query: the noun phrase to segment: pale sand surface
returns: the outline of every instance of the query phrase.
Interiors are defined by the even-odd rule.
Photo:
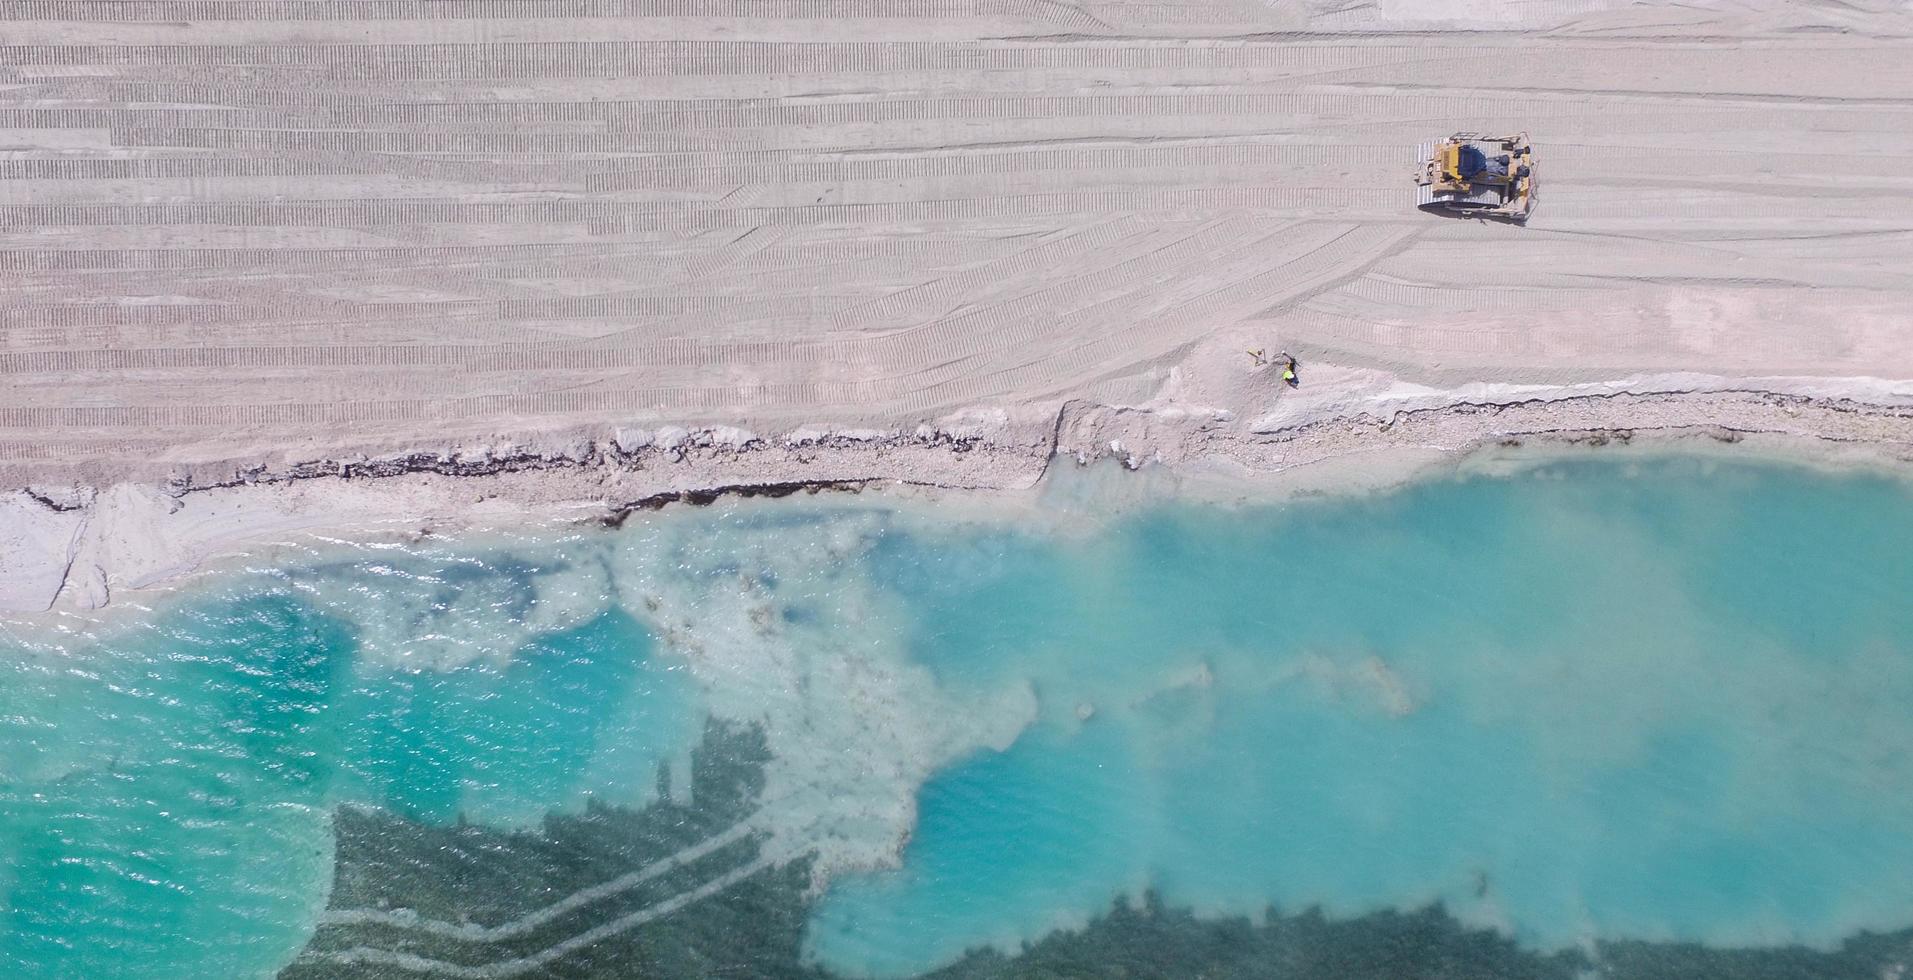
[[[957,487],[1028,487],[1054,452],[1254,475],[1341,459],[1344,471],[1509,440],[1613,432],[1772,436],[1802,446],[1866,445],[1880,459],[1913,456],[1913,11],[1893,2],[1636,5],[1589,0],[1336,3],[876,0],[15,0],[0,6],[0,483],[0,549],[0,610],[96,605],[267,537],[326,528],[599,513],[663,492],[770,482],[896,480]],[[1541,203],[1527,228],[1418,214],[1408,176],[1418,143],[1458,129],[1529,131],[1537,148]],[[1249,347],[1302,357],[1305,384],[1294,392],[1250,365]],[[301,477],[440,469],[374,480]]]

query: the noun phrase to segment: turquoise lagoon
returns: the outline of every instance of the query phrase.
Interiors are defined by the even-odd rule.
[[[1331,919],[1430,906],[1533,951],[1577,950],[1597,976],[1604,942],[1834,948],[1855,933],[1913,927],[1913,490],[1897,479],[1749,462],[1610,455],[1426,480],[1394,492],[1226,507],[1111,492],[1122,472],[1063,472],[1036,509],[993,515],[867,494],[732,502],[634,516],[624,529],[323,548],[228,572],[106,625],[11,624],[0,645],[0,964],[22,977],[232,977],[269,975],[295,961],[339,975],[590,975],[592,948],[661,922],[694,922],[740,882],[792,868],[813,887],[787,890],[802,930],[787,964],[745,974],[907,976],[1088,924],[1119,898],[1149,895],[1205,918],[1318,908]],[[460,934],[512,918],[482,911],[438,930],[459,956],[406,938],[470,883],[431,880],[431,863],[379,870],[390,907],[358,909],[370,872],[335,853],[335,824],[362,812],[401,828],[486,828],[519,863],[572,861],[566,886],[527,880],[513,910],[544,909],[532,952]],[[687,844],[677,865],[618,878],[608,858],[558,856],[553,817],[665,806],[695,812],[693,761],[714,720],[759,732],[768,755],[749,805],[684,837],[757,842],[727,868]],[[696,932],[704,946],[746,941],[748,914]],[[323,949],[306,944],[325,924],[363,931]]]

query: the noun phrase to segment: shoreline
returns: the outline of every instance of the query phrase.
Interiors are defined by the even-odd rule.
[[[1903,419],[1905,414],[1889,407],[1876,411],[1858,409],[1850,404],[1830,401],[1822,402],[1796,401],[1794,396],[1772,398],[1754,398],[1736,394],[1729,396],[1713,396],[1703,400],[1677,399],[1670,403],[1663,399],[1651,399],[1602,397],[1596,402],[1593,396],[1582,396],[1590,402],[1569,401],[1565,407],[1586,412],[1609,411],[1623,413],[1625,417],[1639,419],[1653,413],[1641,411],[1645,406],[1661,413],[1658,420],[1668,426],[1662,428],[1589,430],[1565,429],[1533,430],[1524,435],[1509,435],[1523,431],[1522,426],[1531,426],[1544,422],[1557,425],[1568,419],[1558,412],[1534,414],[1542,405],[1509,403],[1489,410],[1477,405],[1458,405],[1451,409],[1419,409],[1411,413],[1399,413],[1384,420],[1377,419],[1368,424],[1347,418],[1325,420],[1316,424],[1328,427],[1321,431],[1310,430],[1294,431],[1283,429],[1270,433],[1244,435],[1225,425],[1224,430],[1249,444],[1261,444],[1272,441],[1276,444],[1299,443],[1314,446],[1309,440],[1323,440],[1332,435],[1337,437],[1358,436],[1357,441],[1345,445],[1355,447],[1340,455],[1330,456],[1312,463],[1298,462],[1286,470],[1258,471],[1264,476],[1280,478],[1258,483],[1229,482],[1228,466],[1206,466],[1197,464],[1212,463],[1227,463],[1238,469],[1246,465],[1241,458],[1217,456],[1192,456],[1177,464],[1144,462],[1144,471],[1140,473],[1125,473],[1116,469],[1122,460],[1105,443],[1087,443],[1082,456],[1065,452],[1054,454],[1046,458],[1045,465],[1060,458],[1067,460],[1092,459],[1090,450],[1103,447],[1094,458],[1101,460],[1101,472],[1107,476],[1091,479],[1098,487],[1118,487],[1114,508],[1097,508],[1098,493],[1079,499],[1085,506],[1078,509],[1092,521],[1106,518],[1111,513],[1125,513],[1134,502],[1165,499],[1160,495],[1167,493],[1181,495],[1185,490],[1181,478],[1186,476],[1200,484],[1192,489],[1201,492],[1232,486],[1250,493],[1249,499],[1263,499],[1254,493],[1257,488],[1268,491],[1278,488],[1285,492],[1295,491],[1311,495],[1317,492],[1330,492],[1319,488],[1332,486],[1345,488],[1363,486],[1374,488],[1381,486],[1380,477],[1392,471],[1397,475],[1389,482],[1399,482],[1404,479],[1421,479],[1441,480],[1443,473],[1459,473],[1465,476],[1482,472],[1493,473],[1498,465],[1531,465],[1553,459],[1590,458],[1612,458],[1614,453],[1622,453],[1624,458],[1639,458],[1643,455],[1666,452],[1686,454],[1699,449],[1709,455],[1722,459],[1749,459],[1752,455],[1767,456],[1770,451],[1791,453],[1790,458],[1845,465],[1870,459],[1876,462],[1909,459],[1903,446],[1896,451],[1882,452],[1882,447],[1893,443],[1889,441],[1859,439],[1866,428],[1879,422],[1881,418],[1892,420]],[[466,497],[475,498],[483,495],[472,493],[473,485],[499,487],[495,500],[520,508],[519,512],[526,521],[549,520],[561,521],[579,530],[557,538],[543,538],[546,547],[562,550],[570,546],[565,542],[581,542],[583,549],[604,548],[630,548],[628,544],[614,540],[607,536],[595,536],[595,529],[583,530],[580,525],[603,521],[603,516],[597,515],[582,502],[573,501],[576,506],[569,510],[556,509],[542,512],[531,506],[529,499],[513,495],[552,485],[540,481],[549,478],[576,480],[582,468],[575,466],[495,473],[487,476],[447,476],[437,473],[394,474],[378,477],[358,477],[346,478],[317,476],[251,486],[243,485],[187,491],[172,499],[181,503],[179,510],[168,510],[168,517],[192,513],[201,501],[226,501],[236,505],[273,499],[279,492],[303,489],[313,491],[313,500],[319,504],[338,504],[341,495],[373,494],[360,500],[392,502],[391,492],[430,481],[430,485],[462,489]],[[730,650],[722,655],[709,655],[700,651],[695,639],[698,634],[694,630],[689,636],[693,638],[677,648],[676,656],[680,656],[694,671],[703,670],[698,683],[707,685],[706,691],[724,690],[723,682],[711,678],[777,676],[772,669],[779,663],[775,657],[764,655],[786,645],[782,640],[747,642],[743,648]],[[1038,504],[1039,495],[1008,489],[993,500],[986,491],[942,497],[933,493],[921,495],[911,491],[901,491],[900,498],[927,504],[918,514],[940,521],[948,511],[944,505],[946,501],[955,501],[957,518],[995,513],[995,520],[1020,520],[1025,515],[1046,508]],[[659,621],[681,622],[686,630],[693,630],[689,618],[680,618],[681,614],[692,612],[698,620],[740,623],[747,622],[746,609],[756,603],[754,599],[734,608],[724,607],[729,598],[716,604],[721,607],[714,611],[710,609],[709,598],[736,593],[735,578],[727,572],[722,580],[708,590],[700,588],[682,593],[665,593],[668,597],[663,608],[679,615],[661,615]],[[1781,418],[1792,420],[1792,431],[1784,433],[1765,433],[1749,429],[1734,439],[1723,438],[1723,434],[1743,431],[1731,428],[1708,429],[1692,425],[1672,425],[1683,420],[1685,412],[1712,412],[1718,417],[1723,406],[1752,406],[1765,405],[1779,413]],[[927,777],[922,774],[946,771],[948,757],[935,754],[932,750],[945,744],[940,732],[918,738],[896,740],[904,749],[894,757],[883,756],[889,763],[899,765],[900,769],[883,771],[897,773],[913,787],[910,801],[921,799],[922,787]],[[828,862],[816,854],[816,863],[804,865],[792,872],[789,864],[752,865],[753,867],[783,869],[771,872],[809,878],[811,891],[815,891],[818,879],[810,876],[812,868],[824,868],[824,874],[840,874],[847,869],[865,869],[873,867],[891,867],[901,856],[871,858],[876,852],[874,846],[844,850],[833,847]],[[1448,426],[1457,419],[1466,421],[1471,426],[1484,426],[1500,434],[1498,438],[1475,441],[1460,449],[1442,451],[1428,440],[1430,433],[1424,426]],[[779,742],[772,748],[777,772],[808,771],[802,768],[819,758],[815,744],[801,740],[793,743]],[[1071,423],[1093,423],[1110,411],[1107,407],[1078,404],[1073,410],[1077,415],[1066,412],[1059,414],[1059,449],[1069,444],[1060,438],[1060,434],[1082,435],[1084,431],[1101,431],[1094,428],[1085,429]],[[817,825],[818,818],[809,811],[800,811],[807,817],[780,826],[780,835],[769,839],[780,846],[766,853],[771,857],[793,853],[782,848],[789,840],[806,839],[804,832]],[[896,846],[913,838],[917,831],[919,815],[913,808],[880,811],[888,818],[900,821]],[[769,552],[754,552],[761,558],[767,554],[781,556],[781,560],[792,563],[787,566],[773,564],[767,567],[777,570],[802,567],[807,553],[802,545],[788,548],[781,539]],[[937,710],[920,712],[923,717],[943,717],[996,718],[1012,717],[1000,709],[1011,702],[996,703],[989,711],[978,708],[969,714],[953,711],[946,705]],[[371,541],[342,541],[334,537],[328,547],[360,548],[359,553],[369,558],[376,552],[392,546]],[[739,710],[739,702],[733,702],[727,707],[710,706],[711,716],[734,722],[750,718],[750,712]],[[897,717],[879,713],[872,718],[871,724],[879,730],[914,731],[907,726],[897,728],[895,724]],[[920,704],[927,703],[912,697],[892,697],[885,693],[867,702],[882,705]],[[113,610],[143,612],[140,598],[121,595],[115,602]],[[1815,444],[1814,440],[1855,451],[1834,457],[1806,448]],[[1225,904],[1213,906],[1197,906],[1209,910],[1201,914],[1210,918],[1227,918],[1239,911]],[[791,724],[791,719],[809,716],[798,714],[786,704],[783,723],[772,727],[776,730],[788,732],[802,727]],[[1067,929],[1073,927],[1080,931],[1093,926],[1099,916],[1093,913],[1086,919],[1071,918],[1062,928]],[[1483,921],[1458,913],[1456,919],[1461,929],[1481,929]],[[1018,714],[1013,717],[1021,719],[1019,731],[1030,731],[1034,726],[1034,718],[1041,718],[1040,710],[1032,714]],[[803,485],[784,484],[776,487],[773,495],[785,495],[804,492]],[[803,686],[780,679],[769,686],[780,691],[800,691]],[[638,528],[639,541],[654,531],[670,531],[670,526],[662,524]],[[1761,421],[1750,408],[1746,415],[1731,421],[1751,427]],[[1332,917],[1359,917],[1325,902],[1317,908],[1326,907]],[[361,908],[385,908],[379,903],[351,902],[343,906],[348,912]],[[666,556],[673,554],[670,548],[649,549],[637,548],[633,553]],[[987,440],[980,440],[966,452],[993,452]],[[1006,500],[1015,502],[1009,511],[992,511],[992,505]],[[1375,460],[1383,458],[1393,464],[1399,462],[1403,467],[1391,471],[1389,466],[1375,466]],[[1075,513],[1067,512],[1061,515],[1063,526],[1074,526]],[[235,538],[233,547],[243,549],[265,546],[246,543],[243,539]],[[252,551],[253,556],[277,566],[271,554]],[[1071,703],[1088,704],[1092,702],[1065,697],[1056,700],[1066,707]],[[108,492],[118,501],[130,491],[112,487]],[[404,533],[404,526],[388,522],[386,533]],[[462,535],[455,535],[455,540],[446,543],[455,550],[465,543]],[[1504,454],[1496,451],[1508,441],[1520,442]],[[1531,946],[1520,947],[1531,951],[1538,948],[1544,954],[1555,948],[1550,946]],[[1039,933],[1037,943],[1060,934],[1055,932]],[[1464,427],[1437,430],[1448,435],[1468,430]],[[853,693],[868,696],[869,690],[860,686],[851,686]],[[555,592],[579,591],[569,584],[551,590]],[[833,818],[841,815],[838,810],[826,810],[822,818]],[[712,502],[700,494],[688,503]],[[514,485],[514,477],[526,477],[516,489],[506,489]],[[1605,451],[1598,457],[1585,455],[1594,448]],[[611,590],[592,590],[593,595],[616,594]],[[983,741],[985,745],[1013,744],[998,738],[997,742]],[[1339,474],[1332,472],[1338,463],[1354,464],[1342,468]],[[1437,455],[1431,457],[1414,452],[1417,447]],[[1198,677],[1209,677],[1206,660]],[[211,522],[201,515],[198,526],[210,526]],[[1298,479],[1312,487],[1297,491]],[[179,577],[155,583],[161,585],[179,582]],[[446,665],[441,661],[434,661],[434,667],[426,669],[441,669]],[[494,519],[504,520],[504,510],[494,513]],[[1437,459],[1453,465],[1435,465],[1429,459]],[[973,737],[982,729],[966,729],[967,734]],[[901,851],[885,850],[883,855],[900,855]],[[721,637],[727,635],[720,630],[706,636]],[[688,516],[682,508],[673,508],[673,513]],[[1186,682],[1171,679],[1170,688]],[[1350,471],[1358,471],[1359,479],[1350,479]],[[1492,935],[1505,936],[1511,930],[1505,929]],[[329,938],[344,935],[357,940],[350,934],[329,934]],[[960,533],[967,533],[960,523],[955,530]],[[1031,685],[1030,690],[1044,689],[1043,685]],[[730,882],[743,880],[727,878],[713,879]],[[1425,522],[1410,522],[1408,526],[1422,526]],[[686,531],[684,524],[677,524],[677,531]],[[380,564],[375,557],[364,564]],[[271,540],[264,537],[251,539],[255,542]],[[102,540],[114,540],[110,534],[102,536]],[[340,594],[334,593],[334,602],[341,601]],[[698,457],[687,453],[687,458],[695,461]],[[206,568],[206,575],[214,574],[214,569]],[[666,558],[666,564],[674,563],[676,559]],[[1893,429],[1888,435],[1897,434],[1901,430]],[[716,518],[729,510],[721,509]],[[785,581],[795,581],[795,577],[786,577]],[[874,664],[882,664],[888,662],[879,659]],[[1477,464],[1486,465],[1488,469],[1480,469]],[[802,887],[801,883],[794,882],[794,887]],[[363,518],[368,515],[362,511],[359,516]],[[668,631],[660,631],[660,635],[668,635]],[[554,502],[554,507],[559,507],[561,502]],[[746,495],[746,491],[738,491],[740,495]],[[446,618],[457,617],[456,612]],[[151,499],[146,497],[125,499]],[[688,539],[677,538],[680,543]],[[835,744],[848,744],[837,740]],[[1073,481],[1056,481],[1061,484]],[[691,526],[701,522],[691,521]],[[1398,443],[1389,440],[1404,440]]]
[[[23,614],[104,607],[117,595],[173,585],[223,557],[254,552],[288,535],[322,533],[414,534],[435,529],[597,522],[616,526],[636,510],[711,502],[725,495],[772,496],[883,486],[942,492],[1021,492],[1036,488],[1053,459],[1116,460],[1129,469],[1161,469],[1184,491],[1207,497],[1206,484],[1236,496],[1378,489],[1404,482],[1432,465],[1466,459],[1490,448],[1599,446],[1646,441],[1693,446],[1747,444],[1801,461],[1832,458],[1891,466],[1913,462],[1913,385],[1782,379],[1704,384],[1682,375],[1682,389],[1664,379],[1563,387],[1481,386],[1443,391],[1333,381],[1282,411],[1250,416],[1262,398],[1228,399],[1246,411],[1193,405],[1186,397],[1130,407],[1072,400],[1005,411],[963,413],[912,431],[802,427],[768,438],[733,427],[633,429],[461,448],[291,463],[278,469],[255,464],[218,479],[208,467],[162,484],[125,481],[102,487],[29,483],[0,494],[0,613]]]

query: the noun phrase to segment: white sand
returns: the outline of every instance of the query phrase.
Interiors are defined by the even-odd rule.
[[[1019,0],[436,0],[427,20],[410,0],[154,1],[129,6],[13,0],[0,11],[0,261],[0,487],[33,490],[0,496],[0,610],[96,605],[262,540],[330,528],[597,514],[661,492],[769,482],[897,480],[954,487],[1027,487],[1053,452],[1255,474],[1332,461],[1368,471],[1494,441],[1595,432],[1765,434],[1913,457],[1913,16],[1903,5],[1528,3],[1038,3]],[[1418,214],[1407,175],[1417,143],[1456,129],[1521,130],[1537,145],[1541,205],[1525,229]],[[1302,357],[1305,384],[1292,392],[1243,353],[1253,347]]]

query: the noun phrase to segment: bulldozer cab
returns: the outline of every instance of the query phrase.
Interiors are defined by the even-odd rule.
[[[1451,171],[1455,179],[1476,182],[1506,182],[1508,176],[1509,156],[1505,154],[1492,158],[1475,145],[1462,143],[1452,144],[1452,160]]]
[[[1503,137],[1485,137],[1470,133],[1458,133],[1430,148],[1425,143],[1420,151],[1421,164],[1416,172],[1417,206],[1425,210],[1461,216],[1476,216],[1516,222],[1526,221],[1534,203],[1534,171],[1532,150],[1524,133]]]

